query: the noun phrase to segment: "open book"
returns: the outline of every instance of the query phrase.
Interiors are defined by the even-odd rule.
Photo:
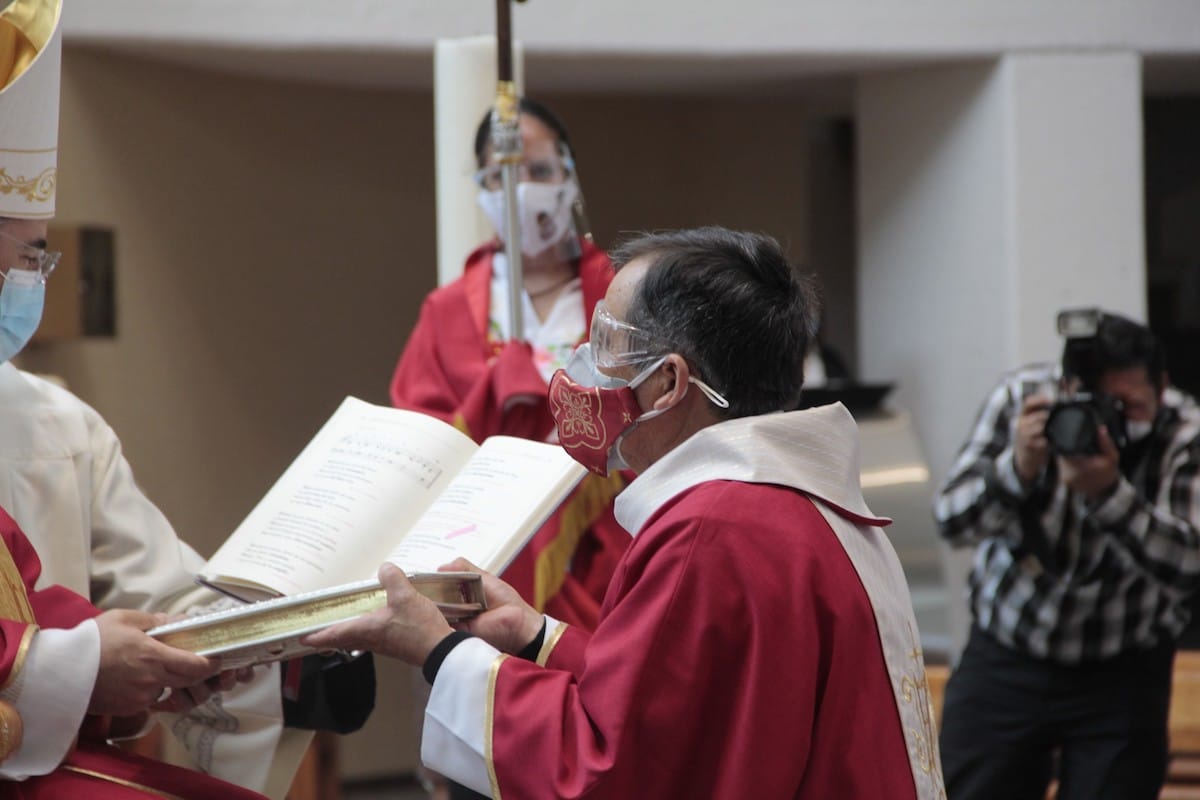
[[[483,607],[478,576],[435,572],[439,566],[461,555],[489,572],[500,573],[587,472],[558,446],[511,437],[490,437],[480,446],[453,427],[427,415],[369,404],[349,397],[210,560],[198,580],[222,592],[248,601],[282,598],[190,618],[149,631],[166,643],[222,658],[224,668],[290,657],[306,651],[295,641],[304,634],[383,606],[385,596],[374,576],[382,562],[389,560],[415,576],[419,590],[436,600],[449,619],[461,618]]]

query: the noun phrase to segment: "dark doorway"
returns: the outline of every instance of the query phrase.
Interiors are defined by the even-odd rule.
[[[1150,326],[1165,344],[1171,383],[1195,396],[1200,396],[1200,96],[1146,97],[1144,104],[1145,194],[1148,306]],[[1192,622],[1180,643],[1186,649],[1200,649],[1200,594],[1192,599]]]

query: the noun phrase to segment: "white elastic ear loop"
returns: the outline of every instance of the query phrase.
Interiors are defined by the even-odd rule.
[[[720,408],[725,409],[729,408],[729,402],[725,397],[699,378],[689,375],[687,382],[696,385],[709,401]],[[629,384],[630,388],[634,388],[644,380],[665,361],[666,355],[655,362]],[[644,421],[671,409],[667,408],[647,412],[639,417],[638,421]],[[686,395],[686,385],[684,394]]]
[[[704,382],[697,378],[689,376],[688,381],[698,386],[698,387],[710,402],[723,409],[729,408],[729,401],[719,393]]]
[[[658,416],[674,407],[662,409],[652,409],[641,414],[623,431],[609,451],[608,468],[610,473],[615,470],[622,470],[630,468],[620,449],[623,441],[639,424]],[[664,355],[655,360],[626,385],[630,390],[634,389],[643,382],[660,366],[665,362],[668,356]]]
[[[628,388],[632,390],[641,384],[666,361],[667,356],[663,355],[650,364],[627,384]],[[672,406],[664,409],[652,409],[643,413],[634,421],[633,425],[653,418],[674,407]],[[631,426],[628,430],[633,430]]]

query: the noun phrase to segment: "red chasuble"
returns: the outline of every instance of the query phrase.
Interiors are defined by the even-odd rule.
[[[494,242],[471,253],[462,278],[429,294],[392,378],[391,399],[396,407],[428,413],[452,424],[479,442],[491,435],[508,435],[544,441],[555,428],[546,397],[548,387],[534,363],[530,346],[520,341],[498,342],[489,335],[489,320],[492,260],[498,246]],[[612,501],[626,482],[616,473],[606,479],[590,474],[530,541],[502,576],[532,605],[558,619],[590,629],[595,626],[610,577],[629,542],[629,535],[613,518]],[[596,303],[602,298],[614,274],[606,254],[589,244],[585,244],[579,267],[584,303],[584,319],[589,321]]]
[[[498,662],[491,708],[490,763],[498,798],[792,798],[812,800],[904,800],[917,797],[912,767],[870,599],[851,561],[831,527],[804,493],[783,486],[716,480],[687,489],[658,509],[634,540],[615,577],[595,634],[567,627],[541,666],[510,657]]]
[[[47,775],[32,777],[20,782],[0,781],[0,798],[40,799],[85,798],[89,800],[130,800],[140,798],[263,800],[262,795],[193,771],[136,756],[100,741],[88,741],[89,733],[103,729],[103,719],[92,717],[86,719],[80,742],[57,770]],[[22,667],[28,645],[38,628],[70,628],[101,613],[82,597],[57,585],[36,592],[33,588],[41,570],[40,559],[23,533],[8,514],[0,509],[0,531],[5,547],[0,556],[0,683],[5,686]]]

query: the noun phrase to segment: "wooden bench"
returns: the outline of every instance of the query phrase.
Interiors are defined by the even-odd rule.
[[[1169,723],[1170,753],[1167,782],[1160,796],[1162,800],[1200,800],[1200,651],[1182,651],[1177,654],[1174,669]]]

